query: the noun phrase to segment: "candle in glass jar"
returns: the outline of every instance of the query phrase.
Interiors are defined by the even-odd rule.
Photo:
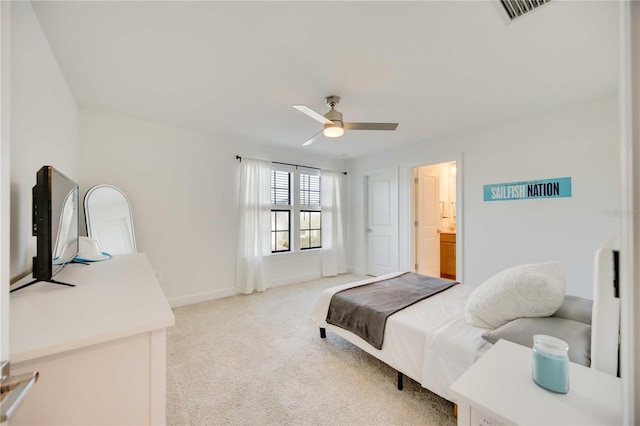
[[[569,371],[568,344],[562,340],[551,336],[543,335],[534,335],[533,358],[533,379],[535,383],[544,388],[557,393],[568,393],[569,389]]]

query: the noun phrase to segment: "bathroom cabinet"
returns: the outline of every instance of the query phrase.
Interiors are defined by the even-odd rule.
[[[440,232],[440,269],[442,278],[452,279],[456,279],[456,234],[452,232]]]

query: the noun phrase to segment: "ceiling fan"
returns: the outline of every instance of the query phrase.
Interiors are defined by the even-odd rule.
[[[330,107],[330,111],[323,115],[317,112],[305,105],[293,105],[294,108],[314,119],[324,124],[324,128],[307,140],[302,146],[307,146],[313,143],[316,137],[321,133],[330,138],[334,138],[342,136],[345,130],[395,130],[399,123],[360,123],[344,122],[342,113],[334,108],[340,101],[340,96],[330,95],[325,98],[326,103]]]

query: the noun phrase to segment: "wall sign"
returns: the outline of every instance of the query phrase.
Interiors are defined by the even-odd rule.
[[[561,178],[548,179],[529,181],[494,184],[484,185],[484,201],[501,201],[525,199],[552,198],[572,197],[572,186],[571,177],[563,177]]]

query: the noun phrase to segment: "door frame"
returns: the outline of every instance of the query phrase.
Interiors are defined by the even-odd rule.
[[[10,32],[11,2],[4,1],[0,3],[0,360],[9,360],[10,351],[9,344],[9,298],[10,276],[10,181],[11,177],[10,168]]]
[[[619,14],[620,28],[620,78],[619,103],[620,107],[621,191],[621,211],[634,213],[640,210],[640,187],[636,184],[640,178],[640,120],[637,115],[640,108],[640,78],[636,75],[640,69],[640,59],[637,50],[640,40],[640,32],[637,27],[640,22],[640,5],[636,2],[621,2]],[[638,287],[640,280],[640,248],[637,243],[640,239],[640,219],[635,213],[622,216],[621,226],[620,281],[621,307],[621,352],[620,363],[623,399],[622,404],[622,424],[637,424],[640,420],[640,407],[637,403],[640,393],[640,360],[637,356],[637,351],[640,346],[639,327],[640,313],[640,291]]]
[[[402,181],[400,199],[405,198],[404,213],[399,216],[400,228],[400,241],[405,241],[404,247],[399,248],[401,253],[407,253],[401,259],[400,267],[412,271],[415,247],[413,233],[414,223],[413,214],[415,207],[413,190],[413,168],[435,165],[450,162],[456,162],[456,276],[456,280],[464,283],[464,201],[463,152],[450,153],[427,156],[420,160],[415,160],[403,167],[401,174]]]

